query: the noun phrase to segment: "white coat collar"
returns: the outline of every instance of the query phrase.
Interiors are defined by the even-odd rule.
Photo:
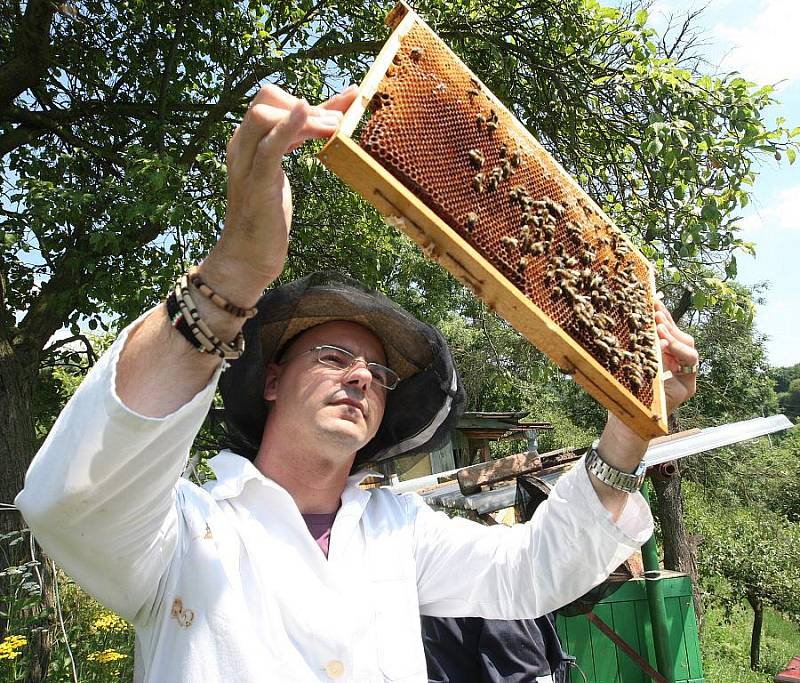
[[[216,476],[216,481],[207,482],[204,488],[217,500],[221,500],[237,497],[242,491],[245,485],[252,479],[256,479],[267,486],[283,490],[277,483],[262,474],[250,460],[229,450],[223,450],[216,456],[208,460],[208,464]],[[348,477],[347,483],[342,494],[342,509],[350,502],[360,502],[362,508],[370,496],[369,492],[357,487],[365,479],[371,476],[376,476],[375,472],[362,470]]]

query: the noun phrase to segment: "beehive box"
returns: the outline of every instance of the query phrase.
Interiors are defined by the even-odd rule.
[[[575,657],[580,670],[572,669],[570,683],[650,683],[651,679],[620,649],[583,615],[570,617],[557,615],[556,625],[564,650]],[[667,619],[666,627],[668,638],[665,649],[671,659],[674,676],[670,683],[705,683],[696,617],[693,606],[691,581],[688,575],[675,572],[662,571],[653,580],[662,581]],[[609,626],[653,667],[657,667],[652,624],[647,600],[646,579],[636,578],[626,582],[616,591],[595,605],[593,612]]]
[[[345,115],[342,125],[318,155],[321,161],[420,245],[427,256],[436,260],[641,436],[647,438],[667,433],[660,354],[653,316],[654,277],[648,261],[570,176],[407,4],[399,3],[386,18],[393,31],[361,85],[359,96]]]

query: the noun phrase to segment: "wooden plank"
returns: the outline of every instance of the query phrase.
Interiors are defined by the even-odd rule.
[[[620,678],[617,659],[617,646],[603,634],[596,624],[591,623],[590,628],[595,669],[595,682],[600,683],[620,683],[625,680]],[[599,603],[592,609],[598,618],[608,625],[612,620],[612,610],[611,605]]]
[[[596,681],[594,656],[592,646],[590,624],[584,615],[566,618],[564,622],[568,625],[570,653],[576,657],[576,662],[586,675],[589,681]],[[577,671],[573,670],[573,681],[582,683],[583,679]]]
[[[642,654],[642,648],[640,642],[640,628],[636,621],[636,610],[633,602],[619,602],[611,604],[612,610],[612,620],[611,625],[615,632],[638,653]],[[617,656],[620,681],[627,683],[648,683],[649,679],[645,675],[641,668],[634,663],[624,652],[620,652]]]
[[[697,622],[691,595],[682,601],[683,632],[689,676],[689,679],[703,679],[703,675],[702,658],[699,639]]]
[[[540,470],[542,465],[540,456],[526,452],[516,454],[495,460],[489,463],[477,465],[462,469],[457,473],[457,477],[461,492],[465,495],[469,495],[480,490],[481,486],[527,473]]]
[[[461,492],[465,495],[470,495],[480,490],[482,486],[490,485],[507,479],[534,472],[574,460],[580,457],[573,448],[565,448],[543,454],[538,454],[526,451],[494,460],[488,463],[482,463],[461,469],[457,474]]]
[[[692,598],[685,596],[664,598],[667,617],[667,628],[671,650],[669,654],[673,661],[675,680],[684,680],[689,678],[689,671],[686,653],[686,647],[684,635],[684,630],[682,602]]]

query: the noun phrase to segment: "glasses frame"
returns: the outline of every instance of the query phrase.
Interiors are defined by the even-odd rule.
[[[347,349],[335,345],[327,344],[322,344],[298,353],[288,358],[282,359],[281,364],[287,363],[299,357],[308,353],[313,353],[315,361],[327,367],[333,368],[343,373],[349,372],[357,363],[362,362],[370,373],[376,383],[388,391],[395,389],[399,383],[400,379],[396,372],[387,366],[378,363],[366,361],[364,358],[357,356]],[[322,359],[321,352],[325,349],[332,349],[343,353],[351,358],[349,364],[343,368],[338,365],[333,364]],[[373,368],[386,372],[388,378],[394,376],[395,380],[391,386],[385,384],[378,379]]]

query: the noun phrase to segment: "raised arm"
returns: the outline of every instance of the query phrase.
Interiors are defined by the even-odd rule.
[[[671,413],[695,394],[698,357],[692,336],[680,330],[661,301],[657,300],[655,317],[664,368],[672,374],[665,382],[667,413]],[[649,442],[640,438],[614,415],[609,413],[608,421],[598,444],[598,454],[611,465],[626,472],[634,472],[644,456]],[[629,494],[615,490],[590,474],[591,482],[599,498],[615,520],[619,517],[628,500]]]
[[[354,86],[314,108],[270,84],[261,89],[227,147],[228,203],[224,229],[218,243],[199,267],[200,276],[213,289],[238,306],[245,308],[253,306],[266,287],[280,275],[286,258],[291,220],[291,189],[281,165],[283,156],[309,138],[331,136],[341,120],[342,114],[354,99],[357,90]],[[197,353],[170,324],[163,304],[133,332],[121,354],[117,377],[117,391],[122,401],[131,409],[144,415],[156,417],[167,415],[186,402],[207,384],[219,362],[216,356]],[[233,340],[245,321],[222,310],[196,291],[194,299],[200,314],[217,337],[224,341]]]

